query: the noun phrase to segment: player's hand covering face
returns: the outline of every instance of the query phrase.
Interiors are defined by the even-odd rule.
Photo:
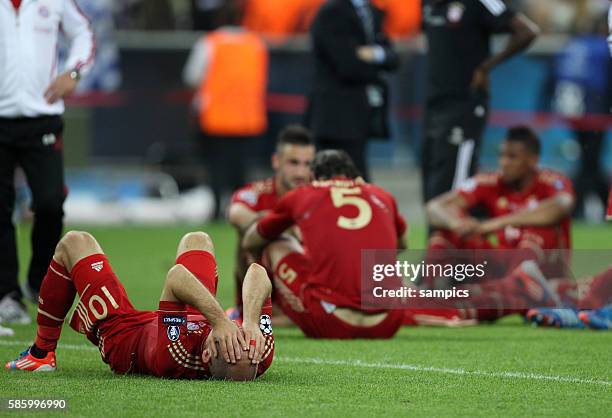
[[[215,359],[219,354],[229,363],[235,364],[237,360],[241,360],[241,353],[248,350],[248,346],[243,334],[236,324],[228,319],[227,319],[214,327],[205,342],[206,350],[203,356],[203,360],[207,362],[211,358],[206,356],[206,352]],[[219,349],[218,351],[215,343],[219,343]]]
[[[264,337],[258,324],[244,324],[243,327],[245,338],[249,345],[248,357],[254,365],[258,363],[262,360],[266,342]]]

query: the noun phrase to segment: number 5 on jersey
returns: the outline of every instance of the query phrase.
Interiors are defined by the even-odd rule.
[[[334,207],[339,208],[349,205],[357,208],[358,212],[356,217],[351,218],[343,216],[339,216],[337,220],[337,225],[341,228],[349,230],[357,230],[365,227],[371,222],[372,216],[372,209],[368,201],[358,195],[361,195],[362,191],[360,187],[348,188],[343,188],[333,187],[330,189],[331,197]]]

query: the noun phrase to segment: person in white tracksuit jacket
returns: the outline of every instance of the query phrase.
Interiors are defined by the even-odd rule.
[[[12,215],[15,200],[14,179],[15,167],[22,167],[32,194],[32,209],[35,215],[31,238],[32,252],[27,284],[23,290],[36,301],[40,286],[63,228],[63,204],[66,195],[62,154],[63,98],[74,90],[81,76],[92,66],[95,49],[95,41],[89,22],[74,0],[0,0],[0,323],[29,323],[30,319],[21,300],[23,295],[17,281],[18,273],[17,253]],[[70,50],[65,64],[58,63],[58,37],[61,30],[70,42]]]

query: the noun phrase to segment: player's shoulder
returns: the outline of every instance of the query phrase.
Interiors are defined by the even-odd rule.
[[[569,185],[571,185],[571,181],[568,177],[561,173],[557,171],[549,169],[539,169],[537,177],[537,182],[542,185],[560,190],[565,189]]]
[[[476,174],[472,177],[467,179],[461,187],[469,187],[470,185],[484,187],[495,187],[499,184],[500,178],[500,174],[497,172],[481,172]]]
[[[275,187],[274,178],[268,178],[266,179],[258,180],[247,184],[233,193],[232,202],[243,202],[252,206],[257,204],[260,198],[265,195],[271,195],[275,194]]]

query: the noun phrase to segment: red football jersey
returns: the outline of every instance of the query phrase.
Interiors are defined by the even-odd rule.
[[[574,197],[574,192],[571,180],[559,173],[544,169],[539,171],[531,184],[521,192],[511,188],[504,184],[499,173],[489,173],[479,174],[467,180],[459,191],[470,208],[480,206],[484,207],[490,217],[500,217],[523,209],[536,207],[542,201],[561,193],[567,193]],[[508,227],[502,231],[498,231],[497,235],[500,247],[513,248],[521,234],[520,229]],[[552,228],[560,228],[560,248],[570,248],[571,242],[570,237],[571,217],[568,216]]]
[[[231,203],[239,203],[243,204],[253,211],[258,212],[272,209],[277,203],[279,199],[277,194],[275,178],[273,177],[267,179],[253,182],[234,192],[232,196]]]
[[[260,235],[269,240],[274,239],[292,225],[297,224],[301,231],[306,254],[311,263],[310,276],[307,287],[312,289],[315,295],[327,302],[340,306],[360,308],[360,286],[361,250],[366,249],[397,249],[398,239],[406,230],[406,223],[399,213],[393,196],[381,188],[361,181],[337,178],[329,181],[317,182],[296,189],[286,194],[279,202],[272,212],[258,222],[257,229]]]

